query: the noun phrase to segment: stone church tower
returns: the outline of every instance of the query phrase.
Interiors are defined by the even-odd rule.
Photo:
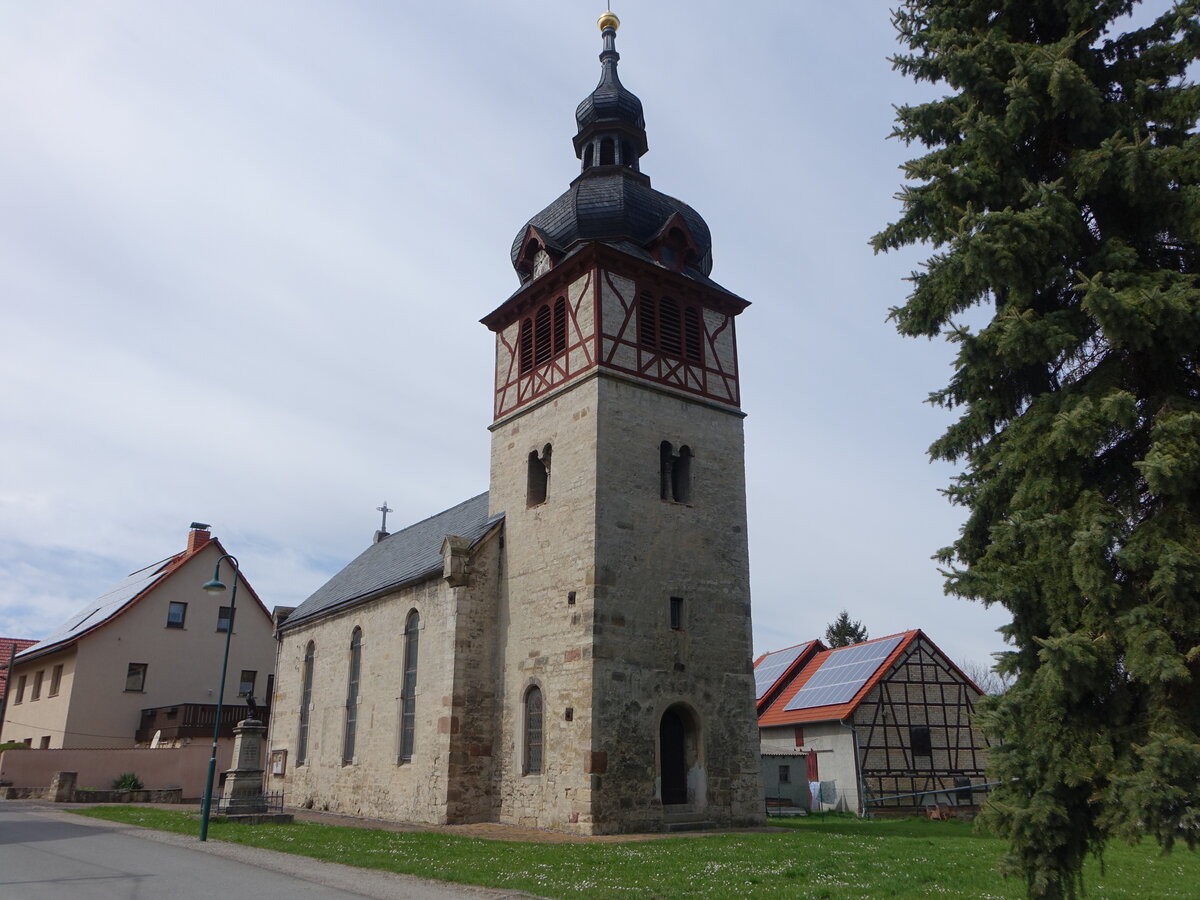
[[[617,17],[607,12],[599,21],[603,42],[600,84],[577,106],[574,148],[582,169],[567,191],[529,221],[513,241],[512,260],[522,282],[519,290],[481,321],[497,335],[489,513],[505,517],[496,614],[497,728],[492,749],[495,814],[502,821],[599,833],[762,822],[763,804],[757,764],[743,442],[734,318],[749,304],[711,280],[711,237],[705,221],[689,206],[652,188],[639,163],[648,146],[641,101],[618,80]]]

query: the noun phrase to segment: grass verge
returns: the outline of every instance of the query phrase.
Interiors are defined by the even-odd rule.
[[[649,900],[676,898],[912,898],[936,896],[970,898],[1021,898],[1024,885],[998,877],[994,868],[1005,846],[999,839],[978,834],[966,823],[917,820],[867,820],[814,817],[772,821],[788,830],[780,833],[717,834],[625,843],[543,844],[483,840],[431,832],[401,833],[308,823],[250,826],[213,822],[208,837],[357,866],[455,882],[521,890],[544,897]],[[1200,879],[1200,855],[1182,850],[1162,857],[1154,844],[1113,845],[1108,849],[1104,874],[1091,862],[1085,878],[1091,898],[1194,898]],[[166,809],[106,806],[77,811],[82,815],[186,834],[198,834],[198,823],[192,814]]]

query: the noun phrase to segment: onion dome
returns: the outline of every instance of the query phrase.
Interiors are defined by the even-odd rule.
[[[687,204],[652,188],[648,177],[639,171],[639,159],[648,149],[641,101],[621,84],[617,72],[618,54],[614,46],[619,19],[609,11],[599,19],[604,46],[600,58],[602,69],[599,85],[579,105],[576,111],[577,134],[574,139],[575,154],[581,161],[581,172],[567,191],[525,224],[512,243],[511,259],[523,282],[537,276],[580,241],[630,242],[676,270],[693,270],[707,277],[712,267],[710,230],[701,216]]]

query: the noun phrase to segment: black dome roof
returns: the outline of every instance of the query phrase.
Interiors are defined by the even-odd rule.
[[[696,245],[698,259],[695,266],[705,276],[711,272],[712,264],[710,231],[704,219],[686,203],[653,189],[645,176],[620,166],[608,166],[589,170],[574,181],[568,190],[530,220],[515,237],[511,252],[512,263],[516,265],[530,224],[539,229],[556,248],[564,251],[579,240],[629,240],[642,247],[659,233],[676,212],[683,218]]]

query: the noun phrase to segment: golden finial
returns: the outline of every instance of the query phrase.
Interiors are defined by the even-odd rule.
[[[610,27],[615,31],[620,28],[620,20],[609,8],[604,14],[599,17],[598,24],[601,32]]]

